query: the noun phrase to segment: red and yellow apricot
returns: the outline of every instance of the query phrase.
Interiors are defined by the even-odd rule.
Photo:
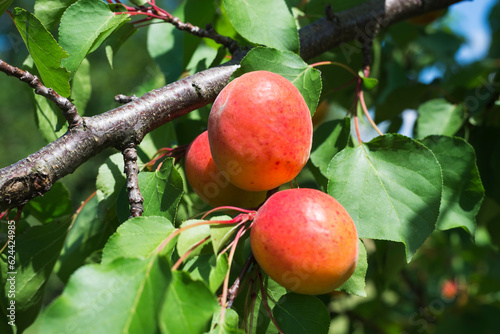
[[[350,216],[340,203],[330,196],[318,190],[301,188],[280,191],[272,195],[258,210],[252,226],[250,240],[251,248],[256,260],[266,274],[290,291],[303,294],[322,294],[331,292],[342,285],[354,272],[358,257],[358,236],[356,228]]]
[[[288,80],[280,75],[266,71],[257,71],[244,74],[230,82],[220,93],[213,104],[208,122],[208,133],[211,151],[215,163],[221,171],[226,173],[230,181],[235,185],[245,190],[254,191],[270,190],[294,179],[305,165],[309,157],[312,141],[312,124],[310,112],[304,99],[296,87]]]

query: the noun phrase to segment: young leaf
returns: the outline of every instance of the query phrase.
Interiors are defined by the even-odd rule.
[[[320,97],[322,85],[320,73],[317,69],[311,67],[298,56],[292,52],[260,47],[257,47],[248,52],[241,62],[241,67],[235,72],[235,76],[239,76],[247,72],[261,70],[265,70],[279,74],[291,81],[300,92],[304,98],[309,108],[312,116],[314,114]]]
[[[45,311],[41,316],[40,333],[74,332],[85,327],[86,332],[98,334],[103,333],[158,333],[157,317],[163,300],[164,292],[171,280],[171,272],[164,260],[156,255],[144,259],[130,258],[120,258],[112,262],[99,265],[95,264],[82,267],[72,275],[62,295],[55,300]]]
[[[370,90],[377,86],[378,82],[379,81],[375,78],[365,77],[363,71],[359,71],[358,74],[361,79],[362,79],[364,87],[369,90]]]
[[[288,293],[280,298],[272,312],[279,327],[285,333],[290,334],[317,333],[315,334],[328,333],[330,324],[330,318],[329,313],[325,305],[317,297],[313,296]]]
[[[224,4],[229,20],[239,34],[251,42],[282,50],[287,50],[298,53],[299,49],[299,42],[297,26],[293,17],[284,0],[254,0],[250,1],[236,0],[224,0]]]
[[[176,333],[195,334],[202,333],[209,323],[214,314],[219,308],[217,300],[210,290],[202,282],[192,280],[186,272],[172,272],[173,277],[172,282],[169,286],[165,296],[159,316],[159,325],[162,333]]]
[[[328,168],[328,193],[338,200],[348,211],[355,223],[360,238],[368,238],[397,241],[405,244],[407,260],[411,260],[412,256],[434,229],[438,217],[442,190],[442,175],[440,165],[431,151],[421,144],[409,138],[395,134],[388,134],[377,138],[356,148],[346,148],[333,158]]]
[[[484,195],[484,190],[476,163],[474,148],[463,139],[458,137],[430,136],[420,141],[433,152],[440,164],[443,172],[443,194],[437,228],[441,230],[447,230],[452,228],[461,227],[465,229],[468,233],[474,236],[476,227],[475,218],[480,208]]]
[[[128,220],[119,227],[115,234],[110,237],[103,250],[102,263],[107,264],[112,262],[118,258],[123,257],[146,257],[150,256],[157,251],[164,241],[174,230],[172,223],[164,217],[158,217],[151,216],[147,217],[135,217]]]
[[[449,103],[443,99],[435,99],[428,101],[419,106],[418,111],[419,115],[415,129],[416,134],[415,135],[416,138],[423,138],[430,135],[442,135],[453,136],[461,127],[465,119],[465,111],[463,105],[454,105]]]
[[[24,233],[15,235],[15,254],[16,258],[14,271],[10,268],[4,271],[4,266],[7,266],[6,257],[0,261],[2,275],[7,272],[17,272],[13,275],[15,280],[15,322],[18,332],[24,331],[36,318],[43,302],[45,289],[46,284],[51,274],[65,240],[69,226],[68,222],[62,223],[57,221],[45,225],[30,227]],[[1,277],[1,281],[9,291],[7,287],[8,282],[5,277]]]
[[[12,13],[12,17],[16,26],[20,33],[35,64],[44,85],[55,90],[60,95],[66,97],[70,95],[69,74],[67,70],[61,67],[61,60],[69,56],[57,43],[53,37],[34,15],[21,8],[15,8]]]
[[[366,297],[367,295],[365,289],[365,279],[368,266],[367,259],[367,253],[363,242],[359,239],[359,255],[357,265],[355,270],[352,276],[341,286],[336,290],[342,291],[362,297]]]
[[[128,15],[115,15],[104,2],[91,0],[80,0],[68,8],[64,13],[61,19],[59,30],[59,41],[64,50],[68,52],[69,57],[63,60],[62,64],[73,76],[83,60],[88,54],[98,48],[110,34],[120,27],[124,23],[129,20]]]

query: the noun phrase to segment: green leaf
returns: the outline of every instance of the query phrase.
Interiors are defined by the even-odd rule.
[[[102,249],[106,241],[116,228],[116,224],[112,224],[101,219],[95,214],[98,210],[98,201],[95,196],[83,207],[73,224],[64,244],[64,246],[58,261],[54,270],[56,271],[60,279],[66,283],[72,273],[86,262],[88,258],[94,252]]]
[[[120,258],[110,263],[99,265],[89,265],[82,267],[73,274],[61,296],[56,299],[46,310],[42,315],[40,326],[40,333],[57,333],[61,331],[73,332],[84,327],[86,332],[98,334],[103,333],[158,333],[157,316],[161,306],[165,290],[171,279],[171,272],[164,260],[156,256],[143,259]]]
[[[59,22],[65,10],[72,4],[79,0],[36,0],[34,5],[35,15],[39,18],[42,23],[48,30],[52,30]]]
[[[278,325],[284,333],[291,334],[316,333],[314,334],[328,333],[330,324],[330,315],[325,305],[316,296],[303,295],[290,293],[281,297],[277,304],[273,309],[273,314]]]
[[[138,177],[140,190],[144,199],[144,209],[143,216],[162,216],[175,223],[175,219],[178,205],[183,194],[183,182],[179,173],[173,165],[173,159],[168,158],[164,161],[160,170],[153,172],[141,172]],[[129,215],[129,206],[125,186],[117,199],[119,208],[118,213],[119,221],[125,221]]]
[[[367,295],[365,289],[365,279],[368,266],[367,259],[367,253],[363,243],[360,239],[358,243],[359,249],[359,255],[357,265],[355,270],[352,276],[343,284],[336,290],[342,291],[362,297],[366,297]]]
[[[374,78],[368,78],[362,77],[363,84],[366,89],[370,90],[377,86],[378,84],[378,79]]]
[[[73,76],[83,60],[88,54],[96,49],[117,29],[129,19],[129,15],[115,15],[104,2],[91,0],[79,0],[65,11],[61,19],[59,30],[59,41],[64,50],[68,52],[69,57],[63,60],[62,64]]]
[[[0,18],[3,14],[11,4],[14,1],[12,0],[0,0]]]
[[[257,47],[248,52],[241,62],[241,67],[235,73],[236,77],[248,72],[260,70],[265,70],[279,74],[291,81],[300,92],[304,98],[309,108],[312,116],[317,107],[322,87],[321,77],[320,72],[316,69],[311,67],[298,56],[292,52],[260,47]]]
[[[125,174],[123,173],[124,167],[123,155],[120,153],[115,153],[107,158],[105,162],[99,167],[96,182],[96,195],[99,201],[99,207],[110,207],[116,200],[118,196],[118,193],[122,188],[126,182]],[[102,212],[99,209],[99,214]]]
[[[36,124],[42,135],[47,142],[52,142],[60,137],[67,132],[68,126],[66,120],[62,114],[62,111],[58,108],[52,103],[44,97],[37,94],[33,93],[35,108],[35,120]]]
[[[364,87],[369,90],[370,90],[377,86],[378,82],[378,79],[375,78],[365,77],[363,71],[358,71],[358,74],[361,79],[362,79]]]
[[[71,200],[69,191],[63,183],[57,181],[48,192],[43,195],[43,197],[37,197],[28,202],[26,206],[26,211],[43,223],[48,223],[63,218],[68,218],[73,212],[73,204]]]
[[[15,276],[15,321],[18,332],[22,332],[25,329],[34,321],[38,314],[43,303],[46,284],[51,274],[64,242],[69,227],[69,223],[53,222],[45,225],[30,227],[24,233],[15,235],[15,263],[13,268],[4,269],[7,265],[6,261],[8,252],[4,252],[1,257],[0,266],[2,266],[2,276],[7,272],[16,272],[12,275],[7,273],[7,277],[0,277],[7,291],[9,290],[7,278]]]
[[[437,228],[441,230],[447,230],[452,228],[461,227],[465,229],[468,233],[474,236],[476,227],[475,217],[479,211],[484,195],[484,190],[476,163],[476,157],[473,147],[463,139],[458,137],[430,136],[420,141],[433,152],[441,166],[443,174],[443,194]]]
[[[208,334],[244,334],[245,332],[239,328],[239,318],[238,314],[235,310],[231,309],[226,309],[224,321],[221,325],[220,320],[220,310],[214,314],[210,328],[214,328]]]
[[[416,132],[415,138],[423,138],[430,135],[440,135],[453,136],[461,127],[465,119],[465,111],[463,105],[454,105],[449,103],[443,99],[433,99],[419,106],[418,111],[419,116],[417,122],[415,130]]]
[[[70,96],[69,74],[67,70],[61,67],[61,60],[69,56],[57,43],[53,37],[34,15],[21,8],[15,8],[12,13],[12,17],[16,26],[20,33],[35,64],[44,85],[53,89],[62,96],[66,97]]]
[[[180,233],[177,244],[177,250],[179,257],[186,253],[189,249],[202,240],[210,235],[210,227],[207,225],[202,225],[200,226],[192,227]],[[210,241],[206,241],[201,245],[199,245],[193,252],[192,250],[191,256],[200,254],[203,245],[208,243]],[[188,220],[182,223],[181,227],[185,227],[195,223],[201,222],[204,220]]]
[[[209,277],[209,288],[214,294],[219,288],[222,284],[225,278],[227,272],[229,268],[228,261],[228,255],[229,254],[225,253],[218,256],[215,265],[210,272]]]
[[[297,27],[294,19],[284,0],[254,0],[250,1],[238,0],[223,0],[224,4],[229,20],[239,34],[251,42],[282,50],[289,50],[298,53],[299,49],[299,41]]]
[[[442,190],[442,175],[440,165],[431,151],[421,144],[409,138],[395,134],[388,134],[377,138],[356,148],[346,148],[333,158],[328,168],[328,193],[338,200],[348,211],[356,225],[359,237],[395,241],[405,243],[408,262],[434,229],[438,217]]]
[[[220,287],[226,275],[228,268],[228,257],[227,253],[222,254],[219,256],[209,253],[204,253],[197,256],[195,256],[185,262],[182,268],[182,270],[190,273],[190,277],[194,280],[204,281],[212,293],[215,293]]]
[[[84,115],[85,109],[90,99],[92,88],[90,72],[90,62],[85,58],[82,62],[80,67],[73,78],[72,83],[73,91],[72,89],[71,97],[73,104],[77,107],[78,113],[82,116]]]
[[[350,138],[350,118],[329,121],[320,125],[314,132],[313,140],[310,158],[313,165],[319,168],[322,174],[326,176],[327,174],[327,169],[330,162],[335,155],[346,147]]]
[[[145,258],[150,256],[155,253],[165,240],[174,230],[172,223],[164,217],[158,217],[150,216],[148,217],[135,217],[128,220],[119,227],[116,232],[110,237],[103,250],[102,263],[108,264],[121,257],[138,257]],[[172,243],[169,247],[173,247]]]
[[[202,282],[192,280],[186,272],[172,272],[173,279],[167,290],[159,316],[159,325],[162,333],[170,333],[175,334],[179,333],[192,334],[202,333],[207,327],[213,315],[219,308],[217,300],[210,290]]]
[[[173,159],[166,159],[159,171],[139,174],[139,184],[144,200],[144,209],[143,216],[163,216],[174,223],[178,204],[183,194],[183,182],[179,173],[173,164]]]
[[[237,226],[233,224],[215,224],[210,226],[210,231],[211,239],[214,251],[216,255],[221,251],[223,246],[228,242],[231,237],[237,230]],[[231,220],[232,218],[228,216],[220,216],[218,217],[214,217],[209,220]]]

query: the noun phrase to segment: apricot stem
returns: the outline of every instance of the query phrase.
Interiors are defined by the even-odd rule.
[[[249,210],[236,207],[232,206],[222,206],[210,210],[205,213],[202,217],[203,220],[207,215],[217,211],[227,210],[231,210],[238,211],[240,212],[249,214],[256,213],[255,210]]]

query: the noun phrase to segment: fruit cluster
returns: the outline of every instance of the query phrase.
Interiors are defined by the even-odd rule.
[[[235,206],[245,208],[255,208],[264,203],[258,210],[252,225],[250,240],[252,251],[261,268],[273,279],[291,291],[306,294],[320,294],[333,291],[346,281],[354,272],[358,255],[358,238],[355,225],[346,210],[332,197],[320,191],[311,189],[290,189],[277,192],[266,200],[267,192],[293,180],[303,168],[309,158],[312,142],[312,121],[308,106],[297,88],[285,78],[275,73],[264,71],[256,71],[244,74],[231,82],[222,90],[214,102],[208,121],[208,130],[193,141],[186,153],[186,176],[192,188],[204,201],[213,206]]]

